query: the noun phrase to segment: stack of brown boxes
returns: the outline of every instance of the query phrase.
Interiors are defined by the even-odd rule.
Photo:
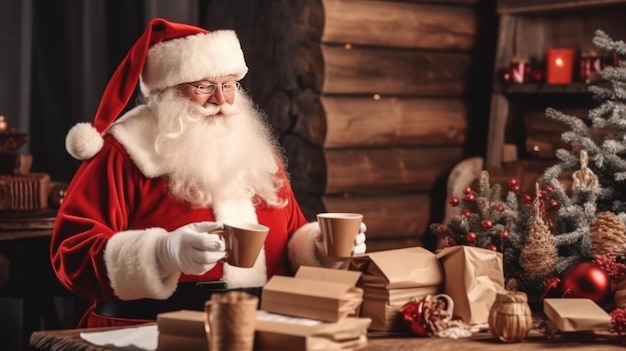
[[[48,196],[50,189],[51,180],[49,175],[44,173],[30,173],[32,162],[32,155],[17,151],[29,140],[26,134],[17,132],[9,126],[4,116],[0,115],[0,210],[5,211],[20,211],[43,210],[48,207]]]
[[[428,295],[438,294],[442,288],[443,276],[442,268],[435,254],[421,247],[408,248],[374,252],[363,256],[353,257],[348,270],[360,271],[362,273],[358,286],[364,290],[364,297],[359,316],[372,319],[370,330],[379,331],[405,331],[407,327],[401,318],[400,311],[402,306],[413,299],[420,299]]]
[[[358,311],[363,299],[363,290],[355,286],[360,276],[360,272],[302,266],[293,277],[275,276],[270,279],[263,289],[260,305],[255,324],[254,349],[260,351],[266,350],[281,351],[341,350],[346,351],[363,349],[367,344],[367,331],[372,319],[357,317]],[[158,351],[180,350],[183,344],[186,350],[207,350],[207,336],[204,327],[205,313],[196,311],[179,311],[161,314],[156,319],[159,332]]]

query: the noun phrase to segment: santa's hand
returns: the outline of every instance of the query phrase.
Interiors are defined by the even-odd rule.
[[[315,235],[314,241],[316,249],[315,252],[316,256],[322,265],[326,267],[336,267],[340,266],[343,260],[329,257],[326,252],[320,229],[320,231]],[[353,257],[354,256],[364,254],[366,251],[366,237],[365,233],[367,229],[366,225],[362,222],[360,226],[360,230],[357,234],[355,238],[351,253]]]
[[[156,255],[162,275],[166,276],[174,272],[179,271],[188,274],[199,275],[203,274],[213,268],[218,261],[226,256],[224,241],[219,234],[211,233],[223,228],[222,224],[214,222],[196,222],[181,227],[168,234],[163,236],[157,241],[156,250]]]

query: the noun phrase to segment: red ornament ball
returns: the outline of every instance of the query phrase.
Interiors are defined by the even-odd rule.
[[[470,216],[471,212],[471,210],[466,208],[462,210],[461,215],[466,218]]]
[[[492,228],[493,224],[491,220],[487,219],[484,219],[481,223],[482,227],[487,230]]]
[[[531,195],[527,194],[525,194],[522,196],[522,200],[524,203],[528,203],[532,202],[532,198]]]
[[[511,188],[515,186],[518,185],[517,180],[515,178],[512,178],[508,179],[507,183],[510,189]]]
[[[477,237],[475,233],[473,232],[469,232],[466,234],[466,238],[469,243],[474,243],[476,241]]]
[[[466,195],[472,193],[472,188],[470,187],[466,187],[463,189],[463,193]]]
[[[518,193],[520,189],[519,186],[520,185],[514,185],[510,187],[511,191],[515,192],[513,193]]]
[[[472,193],[470,193],[465,195],[465,200],[469,202],[474,202],[475,200],[475,195]]]
[[[560,289],[563,298],[586,298],[590,299],[600,306],[605,301],[611,296],[611,281],[609,275],[601,267],[594,263],[590,262],[583,262],[570,267],[562,276]]]
[[[455,207],[459,205],[460,201],[458,197],[453,195],[454,196],[450,196],[448,202],[451,206]]]
[[[509,235],[509,232],[506,230],[501,230],[499,234],[501,239],[504,240],[508,239]]]
[[[491,244],[487,246],[487,250],[488,248],[489,250],[497,252],[498,250],[497,246],[493,244]]]

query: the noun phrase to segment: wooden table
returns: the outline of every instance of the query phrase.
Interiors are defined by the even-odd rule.
[[[393,336],[378,334],[372,334],[368,336],[368,345],[362,351],[422,351],[426,350],[441,351],[492,351],[496,350],[507,351],[536,351],[556,348],[564,350],[591,351],[625,351],[620,339],[613,337],[600,337],[581,334],[571,335],[559,335],[549,340],[542,334],[534,331],[527,339],[520,343],[503,343],[487,334],[478,334],[470,339],[448,339],[432,337]],[[108,328],[101,329],[85,329],[38,331],[33,333],[30,340],[31,345],[39,350],[58,351],[114,351],[114,349],[105,348],[88,343],[80,338],[80,333],[86,331],[102,331]]]

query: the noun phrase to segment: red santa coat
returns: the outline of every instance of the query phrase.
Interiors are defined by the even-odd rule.
[[[281,197],[288,201],[284,208],[272,208],[263,204],[253,205],[252,200],[244,197],[216,200],[211,208],[193,208],[169,194],[166,176],[167,165],[160,163],[158,157],[152,150],[156,127],[148,109],[143,105],[130,111],[116,123],[105,137],[102,149],[93,158],[82,163],[68,188],[53,230],[51,245],[51,259],[54,271],[62,284],[78,296],[90,300],[130,300],[144,298],[165,299],[173,293],[179,281],[183,282],[225,279],[231,288],[263,286],[269,277],[277,274],[287,275],[300,265],[320,265],[315,257],[313,239],[319,230],[317,223],[307,223],[288,183],[280,190]],[[160,277],[154,248],[159,237],[186,224],[201,221],[223,221],[227,220],[255,221],[270,228],[263,251],[253,268],[243,269],[220,263],[202,276],[189,276],[182,274],[174,274],[164,279]],[[89,310],[81,324],[91,326],[122,325],[127,323],[108,320],[92,315]],[[285,178],[281,165],[277,170]]]

